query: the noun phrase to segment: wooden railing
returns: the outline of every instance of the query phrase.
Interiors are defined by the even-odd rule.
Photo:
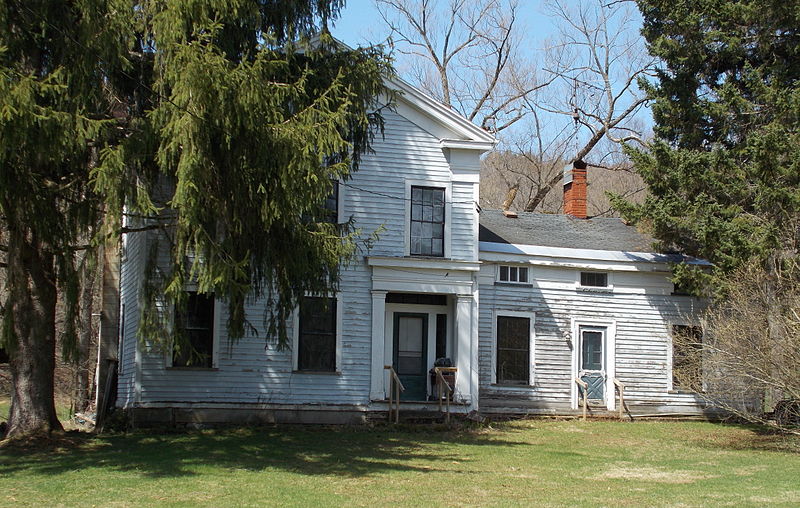
[[[619,394],[619,418],[621,422],[624,418],[625,403],[624,394],[625,386],[622,382],[615,378],[614,377],[613,382]]]
[[[582,390],[583,395],[582,406],[582,419],[585,421],[587,417],[588,397],[588,383],[587,383],[579,378],[575,378],[576,383]]]
[[[453,374],[454,377],[458,369],[454,367],[434,367],[434,370],[436,378],[436,391],[439,404],[439,411],[442,412],[442,399],[444,398],[446,402],[446,423],[450,424],[450,406],[454,389],[445,378],[443,374]]]
[[[389,397],[389,421],[392,421],[393,404],[394,406],[394,417],[395,423],[399,423],[400,397],[400,393],[404,391],[405,389],[396,372],[391,365],[385,365],[384,369],[389,371],[390,378]]]

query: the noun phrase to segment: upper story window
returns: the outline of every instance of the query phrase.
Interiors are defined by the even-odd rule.
[[[189,291],[187,295],[187,304],[184,312],[176,309],[175,316],[176,332],[186,339],[178,342],[173,346],[172,367],[190,367],[213,368],[214,336],[214,294],[205,294]]]
[[[608,280],[608,273],[604,272],[581,272],[580,277],[580,286],[585,287],[597,287],[604,288],[609,287]]]
[[[498,280],[502,282],[521,283],[529,283],[528,272],[528,267],[522,267],[501,265],[499,268]]]
[[[411,186],[410,255],[433,256],[444,257],[445,219],[445,188]]]

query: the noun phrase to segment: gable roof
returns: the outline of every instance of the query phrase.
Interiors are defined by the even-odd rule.
[[[498,143],[492,134],[475,125],[453,109],[443,104],[407,82],[396,76],[385,80],[388,88],[398,91],[398,100],[403,102],[415,109],[417,113],[426,117],[444,128],[451,133],[451,136],[441,139],[444,148],[452,148],[476,149],[484,151],[490,150]]]
[[[518,218],[508,218],[499,210],[483,210],[480,214],[479,241],[484,242],[576,249],[654,253],[653,244],[655,240],[651,237],[641,233],[618,218],[603,218],[577,219],[567,215],[546,214],[526,212],[518,212]]]

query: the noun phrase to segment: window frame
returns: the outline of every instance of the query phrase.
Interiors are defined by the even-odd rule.
[[[175,365],[174,350],[174,342],[170,342],[169,347],[165,353],[165,366],[171,370],[217,370],[219,367],[219,343],[221,316],[221,303],[214,293],[210,293],[213,306],[211,327],[212,333],[211,362],[211,366]],[[176,318],[176,310],[173,305],[169,321],[171,330],[174,332],[177,325]],[[195,285],[191,285],[184,290],[185,293],[198,293],[197,289]]]
[[[536,344],[535,335],[535,313],[510,310],[495,310],[492,315],[492,328],[491,383],[494,388],[504,390],[527,390],[536,386],[535,370],[535,348]],[[502,317],[519,318],[528,319],[529,331],[528,384],[515,384],[503,382],[499,382],[497,378],[497,368],[499,348],[498,345],[498,319]]]
[[[329,211],[329,215],[326,219],[326,221],[337,225],[342,223],[342,217],[344,216],[343,197],[343,193],[345,186],[342,179],[333,178],[331,181],[333,185],[333,193],[335,193],[336,201],[336,207],[335,211],[328,207],[326,205],[331,196],[326,197],[325,201],[323,204],[323,209]],[[335,212],[335,221],[327,220],[333,218],[334,212]]]
[[[606,270],[580,270],[576,272],[576,280],[575,284],[577,289],[584,291],[607,292],[612,292],[614,288],[613,281],[613,272]],[[584,274],[590,275],[591,274],[604,274],[606,277],[606,286],[588,285],[583,285]]]
[[[669,348],[667,348],[668,356],[668,391],[674,393],[685,393],[690,394],[706,392],[705,380],[703,378],[703,367],[702,354],[699,359],[699,367],[701,378],[700,389],[696,390],[690,387],[681,386],[675,384],[675,376],[674,372],[675,366],[675,349],[676,345],[674,341],[675,333],[675,328],[690,328],[699,330],[699,339],[701,346],[701,352],[705,337],[705,332],[701,325],[682,322],[668,323]]]
[[[335,300],[335,320],[334,324],[335,328],[334,334],[335,338],[335,365],[333,370],[301,370],[299,367],[300,327],[300,306],[299,302],[292,315],[292,373],[302,375],[340,375],[342,371],[342,317],[343,315],[342,292],[337,293],[321,294],[306,293],[303,298],[329,298]]]
[[[405,209],[404,232],[404,256],[409,257],[422,258],[451,259],[451,240],[452,236],[451,229],[448,225],[452,225],[452,198],[451,191],[452,187],[450,181],[409,179],[405,181]],[[412,187],[419,187],[439,189],[444,190],[443,255],[439,256],[437,255],[411,254],[411,228],[412,206]]]
[[[531,267],[526,265],[506,264],[501,264],[497,266],[496,277],[496,282],[503,284],[526,285],[531,285]],[[526,276],[524,281],[519,280],[519,274],[521,270],[525,270]],[[503,268],[509,269],[508,270],[507,280],[502,280]],[[515,271],[517,280],[511,280],[512,269]]]

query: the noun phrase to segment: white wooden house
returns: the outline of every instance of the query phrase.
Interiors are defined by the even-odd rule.
[[[189,365],[178,355],[140,343],[137,336],[145,259],[155,240],[153,232],[135,234],[126,240],[121,272],[121,327],[117,406],[128,411],[135,422],[356,422],[387,409],[388,376],[384,366],[393,365],[407,388],[403,396],[410,408],[434,408],[429,371],[438,357],[449,357],[457,367],[454,411],[497,413],[569,413],[577,410],[577,378],[592,381],[591,399],[609,409],[615,408],[613,379],[624,381],[632,410],[650,413],[703,411],[697,399],[672,387],[670,330],[673,325],[690,325],[698,302],[687,296],[676,296],[668,279],[668,257],[648,252],[650,241],[615,219],[591,219],[523,214],[514,219],[495,211],[478,212],[480,157],[494,146],[494,137],[400,80],[389,83],[400,92],[395,110],[385,113],[385,137],[376,136],[373,153],[364,157],[359,171],[338,187],[338,216],[351,217],[363,231],[383,230],[378,242],[362,260],[343,271],[339,291],[329,306],[307,297],[289,323],[292,350],[278,352],[264,330],[232,344],[225,335],[225,305],[199,295],[190,295],[192,328],[206,361]],[[567,184],[568,212],[580,208],[580,185]],[[246,309],[251,323],[261,323],[264,303],[254,302]]]

